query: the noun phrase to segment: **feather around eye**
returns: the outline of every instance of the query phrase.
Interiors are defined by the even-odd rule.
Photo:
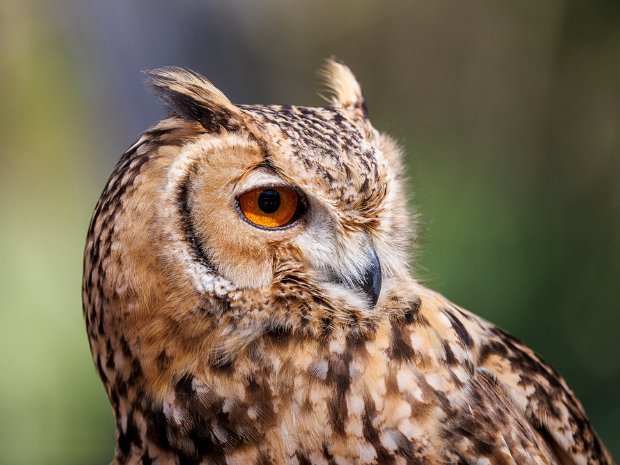
[[[301,201],[297,192],[293,189],[285,187],[264,187],[251,190],[241,195],[238,200],[240,211],[250,223],[256,226],[267,229],[284,227],[290,225],[299,217]]]

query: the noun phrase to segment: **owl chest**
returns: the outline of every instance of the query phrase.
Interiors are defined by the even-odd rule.
[[[443,409],[441,402],[448,402],[450,395],[439,396],[444,400],[438,402],[438,391],[426,380],[447,389],[450,373],[442,373],[441,368],[421,370],[413,363],[403,363],[391,360],[387,351],[369,346],[361,350],[334,350],[334,344],[322,348],[317,346],[309,350],[297,350],[293,356],[265,352],[262,357],[244,368],[244,386],[239,397],[225,399],[219,414],[214,421],[215,429],[231,432],[228,438],[255,438],[256,451],[270,455],[272,463],[298,463],[299,457],[315,458],[316,463],[322,463],[317,457],[327,460],[338,458],[337,463],[391,463],[380,459],[404,454],[415,455],[429,460],[436,431],[447,418],[449,408]]]

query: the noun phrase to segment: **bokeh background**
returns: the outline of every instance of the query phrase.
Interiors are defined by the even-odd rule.
[[[616,0],[437,1],[239,0],[229,1],[151,0],[1,0],[0,5],[0,464],[108,464],[113,454],[113,417],[92,364],[82,319],[80,289],[83,242],[92,209],[116,160],[147,126],[164,116],[154,97],[143,87],[143,70],[166,65],[182,65],[204,73],[236,102],[319,104],[315,71],[324,58],[335,54],[351,66],[363,84],[374,125],[395,135],[407,149],[412,202],[421,214],[415,270],[424,281],[452,299],[502,326],[535,348],[564,375],[583,402],[595,426],[616,457],[620,457],[620,3]]]

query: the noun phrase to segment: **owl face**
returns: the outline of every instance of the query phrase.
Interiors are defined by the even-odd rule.
[[[194,120],[208,119],[211,129],[184,145],[169,167],[162,205],[171,205],[159,219],[161,229],[166,232],[160,252],[164,262],[180,264],[197,290],[223,295],[234,290],[261,289],[268,292],[276,276],[287,270],[302,271],[308,282],[326,297],[340,297],[368,309],[376,304],[383,284],[406,272],[406,242],[403,238],[407,225],[399,180],[394,173],[394,158],[399,156],[394,145],[372,128],[364,111],[357,111],[358,101],[348,107],[336,100],[328,108],[316,108],[270,105],[233,105],[222,97],[218,103],[208,102],[194,112]],[[176,85],[196,76],[175,70],[155,72],[154,83],[177,109],[180,90],[171,90],[171,82]],[[201,86],[211,86],[202,79]]]

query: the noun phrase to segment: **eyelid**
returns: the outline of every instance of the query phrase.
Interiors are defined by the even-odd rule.
[[[263,189],[273,187],[279,187],[295,189],[295,188],[281,178],[270,171],[263,168],[253,171],[250,173],[238,183],[235,189],[234,196],[238,198],[240,195],[256,189]]]
[[[273,183],[263,184],[252,186],[241,191],[235,195],[236,199],[249,192],[257,190],[262,190],[273,189],[277,188],[288,189],[294,191],[298,194],[300,198],[304,197],[301,191],[294,186],[281,182],[277,183]]]
[[[300,201],[306,209],[309,205],[307,197],[303,191],[297,187],[286,183],[281,180],[277,182],[252,186],[241,191],[234,195],[236,203],[238,203],[238,199],[243,195],[249,192],[256,190],[264,190],[278,188],[287,189],[293,191],[297,194]]]

